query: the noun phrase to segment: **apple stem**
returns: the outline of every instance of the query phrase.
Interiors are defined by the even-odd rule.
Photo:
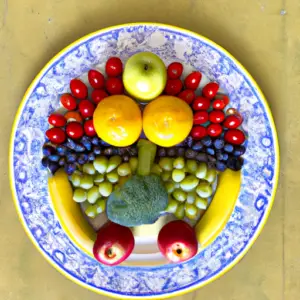
[[[146,63],[144,66],[144,70],[148,70],[148,65]]]

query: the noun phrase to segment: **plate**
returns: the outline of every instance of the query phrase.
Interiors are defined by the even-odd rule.
[[[240,63],[225,50],[213,42],[198,34],[172,26],[152,23],[120,25],[101,30],[84,37],[70,45],[57,55],[41,70],[28,89],[18,110],[12,131],[10,149],[10,180],[14,201],[21,221],[29,237],[37,248],[50,263],[65,276],[84,287],[96,292],[119,299],[155,298],[160,299],[185,293],[205,285],[219,277],[235,265],[245,254],[259,235],[269,215],[274,199],[279,174],[279,151],[276,130],[271,113],[264,96],[255,81]],[[112,268],[103,266],[82,252],[73,244],[61,227],[52,209],[47,186],[47,171],[43,169],[40,162],[44,140],[44,133],[48,127],[47,116],[59,107],[59,95],[67,91],[70,80],[83,74],[93,67],[102,67],[109,56],[119,56],[124,62],[130,56],[139,51],[150,51],[159,55],[166,64],[176,60],[182,62],[187,68],[200,70],[211,80],[218,81],[223,89],[229,94],[232,106],[240,111],[245,119],[243,130],[248,133],[247,150],[245,156],[245,164],[242,170],[242,186],[235,208],[225,228],[213,243],[192,259],[184,263],[154,267],[136,267],[120,266]]]

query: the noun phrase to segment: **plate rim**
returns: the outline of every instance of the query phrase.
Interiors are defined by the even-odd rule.
[[[178,31],[202,40],[216,48],[230,58],[241,70],[248,78],[258,94],[266,110],[266,114],[269,119],[271,129],[273,133],[275,158],[274,169],[274,185],[270,198],[270,202],[266,210],[265,214],[252,238],[249,243],[235,259],[219,273],[202,283],[196,284],[180,290],[163,294],[151,296],[129,296],[121,295],[125,299],[164,299],[189,293],[209,284],[222,276],[238,264],[253,245],[261,233],[267,221],[274,203],[278,184],[280,165],[280,152],[277,132],[273,116],[268,103],[261,89],[253,77],[239,61],[223,47],[206,37],[193,31],[176,26],[162,23],[152,22],[131,22],[107,27],[97,30],[82,37],[76,40],[65,47],[49,60],[33,79],[23,96],[16,112],[11,132],[9,146],[9,181],[15,207],[20,221],[28,237],[36,248],[49,263],[60,273],[75,283],[89,290],[97,293],[101,295],[108,296],[112,298],[119,299],[119,295],[114,294],[110,292],[95,288],[75,278],[57,266],[53,260],[42,251],[33,237],[26,224],[21,210],[19,206],[14,183],[15,181],[13,169],[13,153],[14,139],[18,123],[27,100],[34,87],[52,64],[67,52],[79,44],[99,34],[126,27],[139,26],[155,26],[161,28]]]

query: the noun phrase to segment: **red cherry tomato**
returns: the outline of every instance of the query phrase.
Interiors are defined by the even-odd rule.
[[[188,89],[196,90],[198,87],[200,83],[202,76],[202,74],[200,72],[196,71],[194,71],[185,78],[185,87]]]
[[[194,100],[195,98],[195,94],[193,90],[186,89],[186,90],[181,91],[178,96],[178,97],[184,101],[188,104],[190,105]]]
[[[114,95],[123,94],[124,90],[123,83],[121,79],[120,78],[112,77],[110,78],[108,78],[106,82],[106,90],[107,90],[109,94]]]
[[[215,82],[211,82],[209,83],[205,86],[204,87],[202,90],[202,95],[207,98],[209,99],[213,99],[216,95],[219,89],[219,84]]]
[[[87,98],[88,94],[88,89],[86,85],[80,80],[78,79],[72,79],[70,83],[70,87],[72,95],[77,98],[79,99],[83,99]]]
[[[52,143],[57,144],[62,144],[65,140],[66,139],[66,135],[63,129],[55,127],[50,129],[49,128],[46,132],[46,135],[47,137]]]
[[[88,79],[91,86],[96,89],[100,89],[104,88],[105,84],[105,79],[103,75],[99,71],[95,70],[90,70],[88,73]]]
[[[228,128],[233,129],[237,128],[242,124],[243,120],[240,116],[241,115],[228,115],[225,119],[224,123],[223,124],[224,127]]]
[[[196,98],[193,103],[193,108],[195,111],[202,110],[208,110],[210,107],[210,101],[206,98],[200,96]]]
[[[66,127],[66,132],[69,137],[73,139],[78,139],[82,137],[84,133],[84,131],[82,125],[78,122],[69,122]]]
[[[230,101],[228,96],[220,94],[217,94],[215,97],[215,99],[220,99],[224,101],[225,105],[225,106],[229,104]]]
[[[96,135],[96,133],[93,122],[93,119],[89,119],[91,120],[87,120],[84,124],[84,130],[87,136],[91,136],[91,137]]]
[[[121,75],[123,70],[123,65],[121,60],[117,57],[112,57],[107,60],[105,68],[106,72],[109,77],[116,77]]]
[[[104,90],[98,89],[94,89],[96,90],[93,90],[91,97],[94,103],[97,104],[103,100],[104,98],[108,97],[108,95]]]
[[[223,110],[226,106],[226,104],[224,100],[222,99],[216,99],[214,100],[212,105],[214,109],[219,110]]]
[[[240,144],[244,143],[245,139],[245,135],[244,132],[238,129],[230,129],[225,133],[224,137],[225,141],[232,144],[236,145],[240,145]]]
[[[212,137],[216,137],[220,135],[221,135],[221,134],[223,130],[222,126],[219,124],[210,124],[207,129],[207,131],[208,135]]]
[[[170,95],[174,96],[179,94],[182,89],[183,85],[180,79],[168,79],[166,85],[165,89],[165,93],[168,95]]]
[[[67,109],[68,110],[75,110],[77,106],[77,103],[75,98],[70,94],[63,94],[60,99],[60,101],[63,107]]]
[[[56,127],[61,127],[65,126],[66,122],[66,120],[64,116],[59,114],[54,113],[52,114],[48,117],[48,120],[49,124],[50,124]]]
[[[173,79],[179,79],[183,72],[183,65],[181,63],[177,62],[174,62],[170,64],[167,69],[168,78]]]
[[[95,108],[93,104],[93,103],[88,100],[81,100],[79,104],[79,110],[83,118],[85,118],[92,117],[94,112]]]
[[[208,120],[208,112],[206,111],[199,111],[194,114],[194,122],[192,122],[196,125],[198,125],[206,123]]]
[[[225,115],[223,111],[219,110],[214,110],[209,113],[209,118],[210,122],[215,123],[219,123],[223,122],[224,118],[225,120]]]
[[[207,136],[207,131],[205,127],[201,126],[196,126],[194,127],[193,127],[191,131],[191,135],[194,140],[199,140],[206,136]]]
[[[75,111],[76,112],[72,111],[69,111],[71,112],[67,112],[64,116],[67,121],[67,122],[76,121],[81,123],[82,121],[82,117],[79,112]]]

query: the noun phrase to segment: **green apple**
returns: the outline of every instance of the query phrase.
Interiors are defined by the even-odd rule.
[[[123,81],[125,88],[130,95],[135,98],[143,102],[147,102],[153,100],[161,94],[165,87],[167,79],[167,73],[165,65],[161,59],[156,55],[150,52],[142,52],[134,55],[129,58],[125,65],[123,76]]]

